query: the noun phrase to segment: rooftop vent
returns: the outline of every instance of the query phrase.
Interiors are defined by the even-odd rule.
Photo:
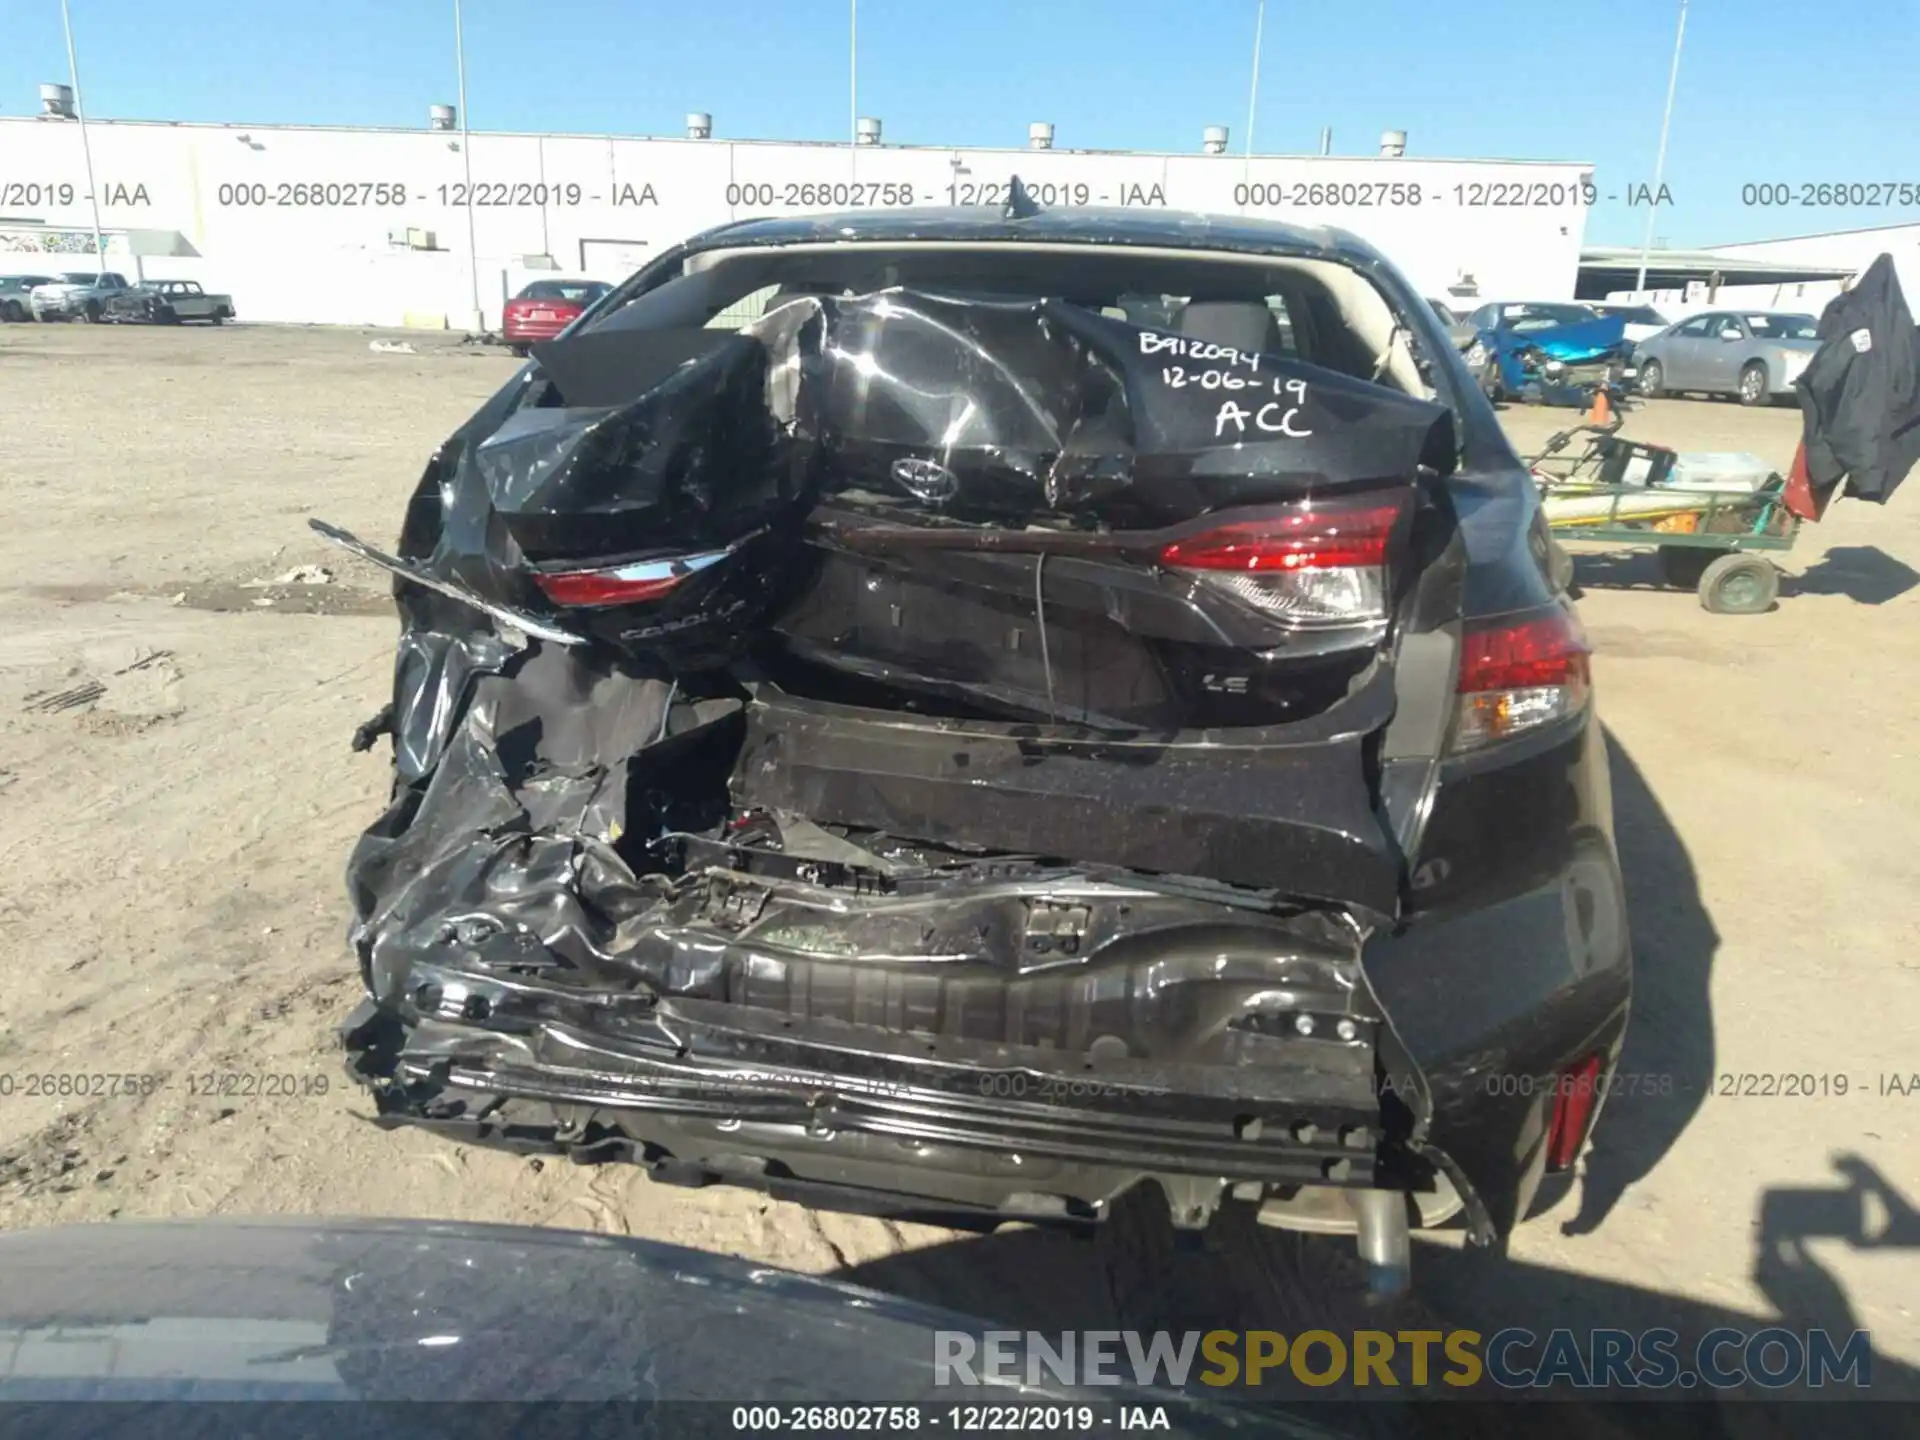
[[[42,108],[42,118],[75,119],[74,94],[69,84],[49,83],[38,86]]]
[[[856,143],[863,146],[875,146],[880,143],[882,131],[882,121],[877,117],[863,117],[856,120],[855,131]]]
[[[685,133],[687,139],[702,140],[711,138],[712,130],[712,115],[706,112],[688,112],[685,119]]]
[[[1206,154],[1217,155],[1226,153],[1229,141],[1229,130],[1227,126],[1207,126],[1203,132],[1203,150]]]
[[[1044,150],[1053,148],[1054,126],[1049,122],[1033,122],[1029,127],[1029,147],[1036,150]]]
[[[1394,158],[1404,156],[1407,143],[1407,132],[1403,130],[1389,130],[1383,132],[1380,139],[1380,156]]]
[[[443,104],[435,104],[429,108],[430,128],[436,131],[454,131],[457,127],[457,112],[454,106]]]

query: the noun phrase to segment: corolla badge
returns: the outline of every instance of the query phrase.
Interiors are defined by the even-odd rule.
[[[915,497],[932,504],[939,504],[951,499],[958,493],[960,483],[958,476],[944,466],[926,459],[904,457],[893,461],[890,472],[893,480]]]

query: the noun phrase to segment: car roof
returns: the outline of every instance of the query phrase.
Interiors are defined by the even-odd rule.
[[[770,217],[736,221],[698,234],[685,243],[689,253],[720,249],[832,242],[932,242],[1124,245],[1159,248],[1323,256],[1377,263],[1382,257],[1372,246],[1350,233],[1326,227],[1306,227],[1249,218],[1180,211],[1144,206],[1056,208],[1014,218],[994,207],[903,208],[796,217]]]

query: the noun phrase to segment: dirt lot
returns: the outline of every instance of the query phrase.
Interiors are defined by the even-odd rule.
[[[515,1159],[373,1128],[340,1073],[331,1033],[358,988],[344,941],[343,861],[387,784],[383,760],[349,753],[348,734],[384,702],[394,626],[379,579],[311,537],[304,518],[318,515],[386,543],[428,451],[512,370],[507,358],[417,336],[418,355],[370,353],[370,334],[235,327],[211,332],[9,325],[0,329],[0,1070],[0,1220],[16,1226],[114,1217],[281,1213],[378,1213],[550,1224],[651,1236],[856,1278],[1020,1321],[1064,1294],[1126,1283],[1055,1238],[1017,1232],[981,1240],[807,1212],[744,1193],[657,1188],[636,1173]],[[1583,557],[1584,615],[1597,644],[1641,980],[1626,1066],[1637,1088],[1614,1098],[1584,1179],[1523,1230],[1505,1263],[1460,1255],[1451,1236],[1423,1241],[1416,1266],[1431,1304],[1491,1331],[1506,1323],[1751,1325],[1761,1316],[1870,1331],[1897,1373],[1920,1357],[1920,1092],[1920,1058],[1920,542],[1920,481],[1885,512],[1849,502],[1802,540],[1778,609],[1752,619],[1706,615],[1691,596],[1653,588],[1650,562]],[[1637,412],[1629,431],[1691,449],[1753,450],[1786,465],[1798,415],[1663,401]],[[128,1075],[133,1093],[66,1098],[26,1094],[32,1075]],[[297,1097],[217,1094],[230,1076],[295,1076]],[[1523,449],[1563,417],[1515,408],[1508,421]],[[299,583],[308,565],[327,566],[331,583]]]

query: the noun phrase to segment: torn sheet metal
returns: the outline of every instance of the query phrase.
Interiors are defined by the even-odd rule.
[[[687,549],[725,544],[822,491],[861,490],[937,516],[1001,520],[1054,516],[1123,529],[1168,524],[1218,509],[1362,486],[1407,484],[1422,467],[1443,475],[1453,466],[1452,418],[1445,407],[1276,354],[1260,354],[1133,325],[1068,302],[955,298],[895,290],[848,298],[793,297],[736,335],[690,347],[685,331],[586,333],[542,348],[554,368],[554,403],[515,413],[478,447],[490,501],[531,559],[675,544]],[[629,375],[678,359],[660,382],[623,404],[582,406],[575,395],[613,393],[574,349],[598,355],[613,337],[624,342],[616,363]]]
[[[355,931],[375,1018],[352,1028],[395,1109],[473,1119],[487,1088],[685,1116],[742,1112],[727,1088],[745,1071],[820,1069],[846,1044],[923,1086],[925,1135],[968,1153],[1003,1119],[935,1093],[997,1067],[1038,1074],[1120,1066],[1128,1084],[1196,1098],[1142,1110],[1131,1100],[1032,1135],[1036,1151],[1084,1165],[1088,1124],[1108,1131],[1088,1194],[1119,1193],[1146,1168],[1288,1181],[1412,1174],[1424,1100],[1394,1111],[1374,1085],[1383,1019],[1359,972],[1360,941],[1397,906],[1399,855],[1380,818],[1371,752],[1394,713],[1392,612],[1429,484],[1453,465],[1452,417],[1443,407],[1278,354],[1140,326],[1071,303],[887,291],[855,297],[786,296],[739,333],[591,329],[541,347],[531,369],[442,448],[416,491],[396,557],[329,529],[328,538],[394,573],[402,624],[390,714],[398,785],[349,863]],[[1378,516],[1377,610],[1350,624],[1305,623],[1238,583],[1206,583],[1164,557],[1220,524]],[[1252,1085],[1296,1105],[1314,1145],[1240,1135],[1235,1108]],[[818,1100],[763,1075],[745,1085],[780,1125]],[[895,543],[914,534],[971,537],[938,554]],[[847,1112],[849,1127],[884,1136],[898,1118]],[[488,1073],[461,1097],[441,1089],[468,1064]]]
[[[474,676],[495,672],[517,636],[607,645],[680,672],[720,670],[771,644],[813,664],[1024,714],[1102,726],[1261,723],[1322,707],[1337,697],[1353,670],[1307,685],[1290,676],[1255,706],[1222,703],[1259,688],[1247,677],[1210,681],[1220,647],[1286,660],[1379,643],[1383,622],[1329,638],[1154,566],[1155,531],[1246,506],[1322,503],[1348,493],[1406,496],[1453,465],[1452,419],[1444,407],[1296,360],[1133,324],[1067,302],[936,296],[898,289],[847,298],[786,297],[746,330],[588,331],[541,347],[541,367],[485,407],[437,456],[416,494],[398,561],[339,534],[330,537],[394,571],[406,632],[395,709],[406,779],[424,777]],[[1044,557],[1033,564],[845,566],[835,556],[883,538],[886,528]],[[567,607],[543,592],[580,573],[637,572],[662,565],[685,573],[642,603]],[[907,587],[870,620],[835,627],[831,614],[852,588],[870,611],[882,590]],[[807,521],[831,503],[859,523],[826,535]],[[1138,673],[1128,697],[1094,695],[1102,676]],[[917,641],[906,611],[946,616]]]
[[[563,645],[582,644],[582,637],[550,621],[480,595],[457,580],[436,576],[421,566],[387,555],[346,532],[316,519],[308,524],[322,538],[356,556],[388,571],[406,582],[432,590],[456,600],[497,621],[506,631],[535,636]]]
[[[581,903],[620,917],[637,903],[621,879],[606,902],[549,894],[580,856],[664,833],[660,807],[635,814],[620,776],[651,764],[671,697],[755,707],[757,739],[669,776],[661,790],[719,817],[745,806],[788,812],[793,825],[875,828],[973,852],[1040,852],[1054,859],[1274,886],[1303,897],[1389,914],[1398,882],[1394,851],[1376,816],[1365,748],[1393,714],[1390,667],[1375,649],[1386,637],[1383,617],[1345,631],[1303,631],[1154,562],[1166,535],[1186,535],[1246,508],[1412,494],[1453,463],[1448,411],[1424,400],[1274,354],[1142,326],[1063,301],[921,294],[778,297],[766,317],[739,332],[589,331],[542,347],[535,372],[501,395],[440,453],[420,485],[398,558],[317,525],[333,541],[394,572],[403,621],[389,726],[402,788],[353,865],[361,929],[370,956],[383,935],[433,924],[430,911],[531,884],[541,905]],[[886,781],[849,751],[862,725],[956,703],[1017,727],[932,743],[942,757]],[[1035,540],[1031,559],[1018,555],[854,559],[848,528]],[[1150,734],[1111,750],[1021,738],[1023,717]],[[854,704],[845,723],[776,722],[789,686]],[[556,604],[583,573],[616,597],[626,579],[654,576],[644,603]],[[583,801],[571,770],[596,767],[609,789]],[[562,928],[621,945],[581,919]]]
[[[831,449],[834,485],[894,496],[946,516],[1009,520],[1051,514],[1122,529],[1165,525],[1223,508],[1384,483],[1407,485],[1423,464],[1443,474],[1453,465],[1451,415],[1443,407],[1297,361],[1145,328],[1061,300],[984,302],[895,291],[832,302],[822,357],[818,424]]]

